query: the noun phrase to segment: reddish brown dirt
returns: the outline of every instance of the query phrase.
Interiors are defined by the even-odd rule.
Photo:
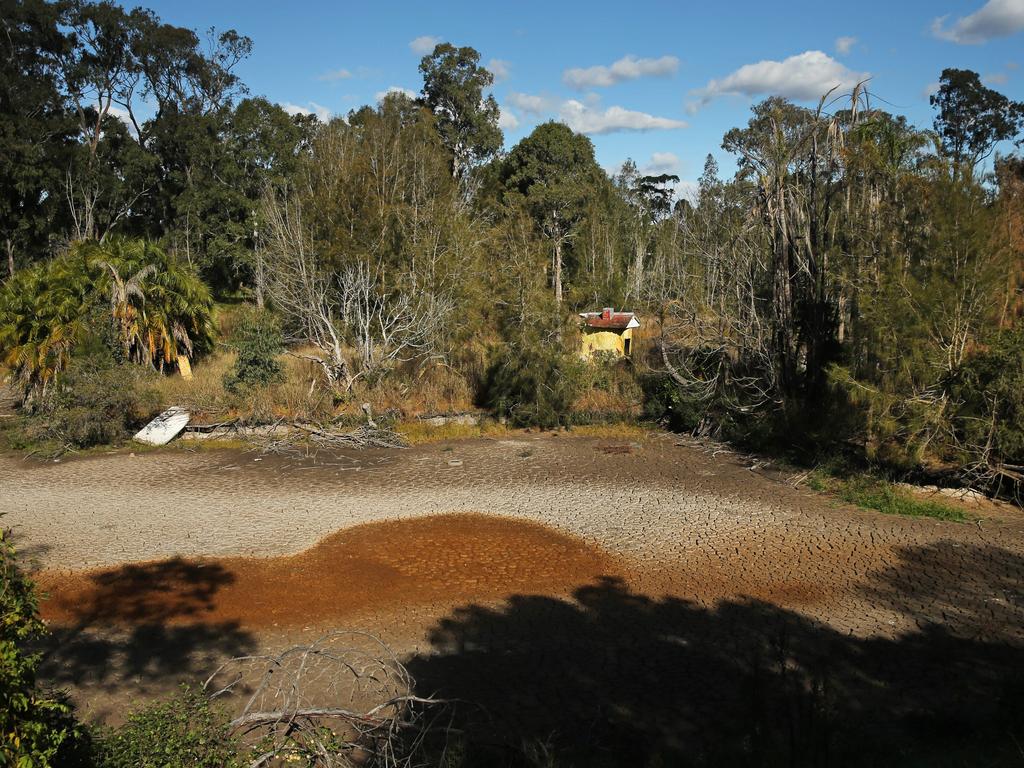
[[[299,555],[273,558],[228,558],[174,559],[87,571],[41,572],[36,578],[42,590],[52,596],[42,606],[43,617],[55,625],[131,626],[157,621],[168,624],[236,622],[247,628],[302,626],[314,619],[320,622],[344,621],[369,609],[377,612],[468,600],[499,599],[518,593],[561,593],[604,576],[625,577],[624,567],[616,558],[598,548],[539,524],[481,515],[452,514],[405,521],[368,524],[339,532]]]

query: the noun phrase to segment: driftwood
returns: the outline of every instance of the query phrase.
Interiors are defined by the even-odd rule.
[[[271,424],[254,427],[247,426],[241,419],[233,419],[212,423],[188,426],[185,431],[197,436],[212,437],[225,434],[244,439],[260,454],[274,454],[310,457],[319,451],[332,449],[403,448],[408,447],[401,435],[392,429],[375,421],[369,404],[364,403],[361,407],[366,419],[365,423],[354,429],[343,429],[338,424],[324,425],[280,419]]]
[[[322,449],[365,448],[403,448],[408,447],[400,435],[387,427],[364,425],[349,431],[341,431],[295,422],[290,425],[291,429],[285,435],[269,435],[263,438],[255,438],[251,441],[261,454],[306,455]]]
[[[436,726],[445,729],[443,701],[414,695],[414,681],[397,657],[381,640],[362,632],[340,631],[329,633],[308,646],[294,646],[277,655],[236,657],[220,667],[203,685],[209,697],[225,706],[232,717],[230,728],[242,742],[253,748],[252,768],[298,761],[317,766],[412,766],[425,738]]]

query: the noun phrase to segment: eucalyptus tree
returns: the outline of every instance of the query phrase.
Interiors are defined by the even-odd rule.
[[[494,95],[484,93],[493,83],[493,74],[479,64],[480,54],[471,47],[456,47],[448,43],[441,43],[435,47],[432,53],[422,58],[419,68],[423,76],[422,102],[436,115],[438,130],[445,145],[452,154],[452,174],[461,180],[476,165],[494,156],[502,147],[503,135],[497,123],[501,113]]]
[[[564,294],[563,275],[565,246],[573,237],[577,227],[585,217],[587,201],[606,176],[595,160],[593,144],[586,136],[574,133],[566,124],[551,121],[540,125],[512,149],[502,165],[505,204],[523,207],[532,217],[538,230],[548,239],[551,249],[551,285],[557,306],[561,306]]]
[[[261,212],[266,232],[264,260],[269,304],[286,313],[285,329],[293,340],[309,341],[318,349],[314,356],[330,384],[347,394],[358,380],[383,376],[399,363],[452,357],[465,329],[451,327],[449,320],[474,290],[474,271],[485,236],[482,226],[462,202],[458,182],[451,174],[450,157],[436,129],[436,117],[421,104],[401,94],[390,94],[376,108],[364,107],[319,129],[293,182],[268,190]]]
[[[59,74],[54,62],[71,44],[60,28],[60,6],[40,0],[0,0],[0,232],[8,276],[13,276],[18,265],[30,261],[35,253],[46,253],[48,236],[60,223],[62,170],[74,132],[73,122],[66,115]]]
[[[937,111],[933,126],[941,141],[943,150],[954,161],[954,172],[971,171],[982,161],[990,155],[998,143],[1016,138],[1024,126],[1024,102],[1014,102],[1002,94],[984,85],[975,71],[949,68],[942,71],[938,91],[930,96],[930,103]]]
[[[640,173],[634,161],[627,159],[614,180],[619,192],[629,206],[631,214],[630,233],[633,255],[628,274],[626,299],[636,300],[641,297],[644,288],[645,264],[652,239],[661,222],[671,213],[674,194],[673,185],[679,182],[679,177],[673,174],[645,175]]]

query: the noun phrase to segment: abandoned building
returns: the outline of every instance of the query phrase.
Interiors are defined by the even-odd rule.
[[[592,359],[597,353],[604,353],[612,356],[629,357],[632,351],[633,330],[641,326],[634,312],[618,311],[606,306],[602,311],[579,313],[582,320],[582,332],[581,355],[585,359]]]

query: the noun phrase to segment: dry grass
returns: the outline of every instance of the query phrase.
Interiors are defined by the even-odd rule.
[[[450,367],[436,364],[417,371],[407,370],[397,370],[359,396],[362,401],[370,402],[377,412],[396,411],[408,419],[426,415],[464,413],[475,410],[473,390],[466,377]]]
[[[608,439],[616,439],[638,441],[646,439],[651,433],[650,428],[636,423],[622,422],[622,423],[573,426],[569,432],[575,436]]]
[[[642,410],[642,406],[633,393],[626,393],[593,388],[585,391],[575,400],[572,406],[572,411],[577,413],[594,414],[600,414],[607,417],[634,418],[638,417]]]
[[[399,423],[395,429],[409,445],[418,445],[450,441],[487,437],[505,437],[511,432],[505,425],[489,420],[475,425],[453,423],[437,426],[421,421],[414,421]]]
[[[282,381],[267,388],[238,393],[229,391],[223,383],[235,364],[235,352],[228,350],[219,350],[193,365],[193,380],[187,381],[178,375],[154,376],[151,383],[164,406],[179,405],[186,407],[201,419],[217,419],[240,418],[254,422],[266,422],[281,419],[312,421],[328,419],[334,415],[334,404],[331,394],[320,385],[319,373],[313,363],[286,354],[280,358],[283,376]]]
[[[153,374],[152,386],[158,394],[160,401],[164,406],[181,405],[194,413],[206,416],[217,416],[226,415],[234,409],[234,399],[224,387],[224,376],[234,367],[235,355],[234,351],[217,351],[196,363],[193,367],[193,381],[187,381],[177,374],[165,375]]]

